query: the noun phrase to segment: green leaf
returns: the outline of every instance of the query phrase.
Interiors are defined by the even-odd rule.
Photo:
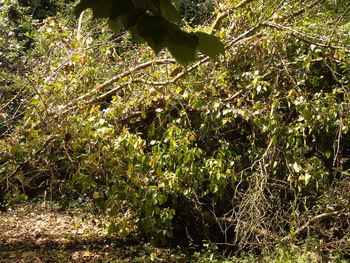
[[[111,222],[107,229],[108,233],[108,235],[110,235],[117,232],[118,231],[118,227],[116,226],[115,222]]]
[[[128,29],[128,30],[131,35],[131,36],[134,42],[135,41],[137,43],[141,43],[145,41],[140,35],[137,29],[137,26],[134,26]]]
[[[212,35],[202,32],[197,32],[195,33],[194,33],[198,38],[199,43],[198,47],[199,51],[205,55],[209,56],[210,58],[215,59],[218,55],[226,53],[225,52],[225,47],[224,45],[216,36]]]
[[[197,59],[197,47],[192,45],[185,42],[182,44],[178,44],[171,42],[167,44],[168,51],[169,50],[172,55],[176,60],[178,62],[186,66]]]
[[[118,19],[126,19],[121,17],[127,16],[126,17],[136,16],[134,15],[138,12],[137,11],[133,5],[130,1],[131,0],[114,0],[110,9],[110,18],[115,20]],[[120,20],[119,22],[122,24]]]
[[[170,42],[167,46],[167,47],[171,54],[176,60],[179,63],[186,66],[197,59],[197,49],[194,47],[193,47],[186,45],[179,45],[171,43]]]
[[[169,0],[160,0],[160,7],[162,16],[165,18],[169,21],[175,23],[180,23],[181,21],[181,17],[177,10],[176,9]]]
[[[168,35],[168,26],[166,20],[159,16],[153,16],[145,15],[140,18],[136,27],[138,35],[143,38],[154,51],[156,53],[157,53],[166,46],[164,46],[165,36]]]
[[[113,0],[95,0],[93,6],[91,7],[93,11],[93,17],[96,18],[106,18],[110,16],[111,14],[113,4]]]
[[[121,32],[122,28],[122,27],[119,22],[111,19],[109,19],[108,22],[109,28],[114,32],[117,34],[119,34]]]
[[[306,121],[308,121],[312,118],[312,114],[309,108],[310,107],[305,106],[301,111],[301,113],[303,117]]]
[[[134,10],[130,10],[126,12],[123,12],[117,19],[119,23],[122,27],[124,30],[128,30],[132,27],[136,25],[139,18],[134,12]]]
[[[161,194],[157,196],[157,199],[160,205],[163,205],[167,200],[166,196]]]
[[[178,29],[176,25],[169,23],[169,34],[166,39],[167,41],[166,45],[168,49],[174,58],[180,63],[186,66],[197,59],[198,38],[192,34],[183,31]]]
[[[305,182],[305,186],[311,181],[309,180],[313,177],[308,173],[306,173],[304,178]]]

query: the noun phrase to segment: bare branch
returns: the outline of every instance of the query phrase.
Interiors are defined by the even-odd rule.
[[[299,234],[302,232],[312,224],[320,220],[328,217],[339,216],[339,215],[350,216],[350,213],[346,213],[342,211],[333,211],[335,212],[324,213],[313,217],[303,225],[294,231],[293,235],[289,235],[281,239],[281,241],[286,241],[292,239],[293,236],[297,236]]]
[[[264,25],[275,28],[281,30],[288,31],[292,34],[291,35],[305,42],[316,45],[317,46],[335,49],[341,49],[347,52],[350,52],[350,50],[349,50],[344,47],[340,46],[336,46],[322,43],[319,39],[312,36],[306,34],[302,32],[297,31],[289,27],[276,23],[268,21],[269,22],[264,22],[263,25]]]

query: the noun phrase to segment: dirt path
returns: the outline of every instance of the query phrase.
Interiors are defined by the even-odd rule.
[[[133,240],[127,240],[116,237],[107,237],[105,230],[106,223],[93,217],[87,218],[85,213],[78,209],[74,209],[74,211],[60,211],[57,207],[44,205],[25,204],[0,214],[0,263],[17,262],[30,263],[53,262],[184,262],[183,258],[178,261],[172,256],[168,250],[162,249],[154,248],[147,244],[140,243]]]

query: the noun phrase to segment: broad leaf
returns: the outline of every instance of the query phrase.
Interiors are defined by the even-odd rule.
[[[225,53],[225,49],[224,45],[216,36],[212,35],[202,32],[193,33],[198,37],[199,43],[198,47],[199,51],[205,55],[209,56],[210,58],[215,59],[218,55],[223,54]]]
[[[172,55],[178,62],[184,65],[188,65],[189,64],[197,59],[198,43],[198,38],[192,34],[186,32],[181,30],[175,25],[171,23],[168,23],[168,29],[169,33],[166,37],[166,41],[167,41],[166,45],[168,49]]]
[[[112,19],[109,19],[108,22],[108,24],[111,30],[114,30],[112,31],[118,34],[121,33],[122,27],[122,26],[119,22]]]
[[[111,15],[111,11],[113,4],[113,0],[95,0],[93,5],[92,7],[93,13],[93,17],[96,18],[106,18],[110,16]]]
[[[162,16],[169,21],[174,23],[178,23],[181,22],[181,16],[169,0],[160,0],[160,7]]]
[[[183,45],[179,44],[169,43],[167,46],[167,47],[171,54],[176,60],[176,61],[185,66],[186,66],[197,59],[197,49],[194,47],[189,46],[187,45]]]
[[[164,49],[164,42],[167,35],[169,34],[168,29],[168,23],[166,20],[159,16],[153,16],[145,15],[139,19],[138,23],[136,28],[138,32],[138,35],[142,37],[154,51],[156,53],[158,53],[163,47]]]

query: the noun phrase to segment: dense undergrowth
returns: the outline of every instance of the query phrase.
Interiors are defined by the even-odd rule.
[[[136,234],[158,244],[208,244],[236,252],[249,251],[259,254],[279,245],[308,245],[321,256],[336,253],[346,255],[350,247],[350,201],[349,186],[350,144],[349,93],[350,11],[345,1],[258,1],[227,1],[217,6],[212,2],[204,1],[221,19],[209,16],[203,6],[200,10],[203,20],[189,18],[184,24],[186,30],[214,31],[226,44],[226,54],[215,61],[203,57],[189,68],[182,68],[164,51],[155,56],[147,46],[137,44],[127,35],[115,36],[102,21],[91,20],[91,12],[83,13],[81,27],[73,14],[73,5],[61,0],[59,13],[36,16],[30,6],[19,6],[15,0],[1,3],[0,44],[1,89],[0,105],[0,175],[2,203],[6,206],[39,196],[59,201],[63,207],[68,207],[72,201],[81,200],[97,213],[106,213],[110,218],[109,232],[126,236]],[[192,16],[193,9],[186,9],[185,17]]]

